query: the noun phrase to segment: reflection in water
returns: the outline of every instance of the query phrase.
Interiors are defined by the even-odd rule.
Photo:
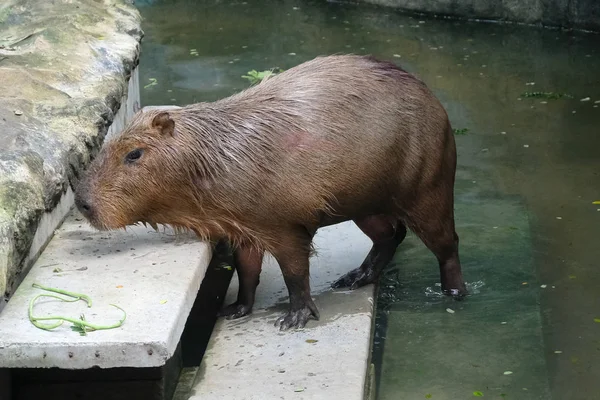
[[[591,203],[599,199],[600,150],[600,37],[592,34],[573,34],[520,26],[458,22],[400,15],[390,9],[315,1],[251,1],[136,0],[145,19],[145,36],[140,71],[143,86],[153,77],[158,83],[141,90],[143,104],[179,104],[216,100],[248,86],[241,76],[251,69],[287,68],[318,55],[342,52],[367,53],[395,61],[419,76],[433,89],[445,105],[455,128],[468,128],[468,133],[457,137],[459,155],[456,194],[457,222],[466,279],[470,282],[471,296],[460,304],[439,295],[436,261],[413,236],[403,243],[380,288],[374,360],[379,372],[379,399],[472,398],[477,390],[492,398],[577,400],[600,398],[600,323],[599,267],[600,207]],[[572,98],[553,99],[524,97],[525,92],[568,93]]]

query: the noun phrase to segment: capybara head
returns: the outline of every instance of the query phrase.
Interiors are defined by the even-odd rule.
[[[186,185],[179,181],[188,175],[185,162],[177,162],[186,158],[185,148],[191,144],[184,144],[175,134],[175,123],[168,111],[139,111],[118,137],[107,142],[91,165],[76,189],[75,203],[80,212],[85,216],[94,227],[101,230],[117,229],[140,222],[147,222],[153,225],[164,222],[154,220],[166,218],[186,198],[180,192]]]

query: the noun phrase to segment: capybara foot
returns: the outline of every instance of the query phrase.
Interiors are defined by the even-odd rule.
[[[291,310],[286,314],[277,319],[274,326],[279,326],[281,331],[287,330],[290,328],[304,328],[309,319],[319,320],[319,313],[316,307],[313,303],[312,306],[306,306],[298,310]]]
[[[228,320],[236,319],[250,314],[252,310],[252,306],[235,302],[224,308],[218,313],[218,317],[224,317]]]
[[[374,275],[372,269],[367,269],[366,271],[359,267],[351,271],[344,275],[333,283],[331,287],[335,289],[348,287],[351,290],[353,290],[374,282]]]
[[[455,284],[451,285],[442,285],[442,291],[445,295],[450,296],[456,300],[463,300],[467,296],[468,292],[466,286],[464,282],[460,281]]]

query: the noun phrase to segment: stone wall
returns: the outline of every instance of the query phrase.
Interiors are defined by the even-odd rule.
[[[389,6],[408,11],[427,13],[473,19],[484,19],[517,22],[531,24],[540,24],[548,26],[596,31],[600,32],[600,1],[596,0],[357,0],[363,2]]]
[[[0,6],[0,159],[0,309],[24,274],[48,241],[72,205],[71,178],[76,178],[100,146],[123,101],[127,99],[128,83],[139,60],[140,42],[143,35],[139,12],[127,0],[80,0],[64,1],[6,0]]]

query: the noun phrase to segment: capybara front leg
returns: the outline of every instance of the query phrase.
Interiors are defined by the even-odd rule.
[[[339,288],[348,287],[352,290],[377,281],[384,267],[390,262],[394,255],[398,246],[405,238],[407,231],[403,223],[400,222],[383,215],[376,215],[353,221],[373,242],[373,246],[363,262],[360,266],[344,275],[332,284],[332,288]]]
[[[264,252],[248,246],[241,245],[234,250],[234,255],[236,272],[238,276],[239,285],[237,301],[221,310],[218,316],[224,316],[228,319],[236,319],[247,315],[251,313],[255,298],[256,289],[259,283],[259,279],[263,260]]]
[[[309,253],[310,241],[296,241],[292,244],[290,243],[282,244],[280,248],[276,249],[273,254],[280,266],[289,294],[290,307],[288,312],[277,320],[275,325],[280,327],[280,330],[286,330],[290,328],[303,328],[310,318],[319,320],[319,312],[311,297],[311,293],[309,281]]]

